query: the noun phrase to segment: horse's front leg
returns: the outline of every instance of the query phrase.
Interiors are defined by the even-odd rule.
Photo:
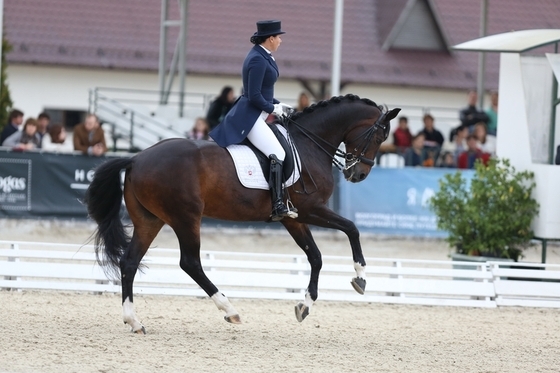
[[[349,239],[352,251],[354,266],[357,275],[358,276],[352,279],[351,284],[356,291],[360,294],[364,294],[366,285],[366,280],[365,269],[366,263],[363,254],[359,238],[359,231],[353,222],[340,216],[325,206],[319,206],[308,215],[301,218],[307,223],[318,226],[328,228],[337,229],[345,233]]]
[[[316,300],[318,296],[318,280],[320,271],[322,267],[322,261],[321,254],[313,238],[308,226],[291,219],[283,219],[282,223],[298,245],[303,249],[306,254],[311,267],[310,281],[306,293],[304,303],[298,303],[295,307],[295,312],[297,320],[300,322],[307,317],[313,304]]]

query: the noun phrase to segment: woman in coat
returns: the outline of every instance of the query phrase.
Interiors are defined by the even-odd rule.
[[[243,94],[218,126],[211,131],[210,135],[219,146],[226,147],[233,144],[239,144],[246,138],[257,148],[269,157],[271,163],[269,184],[271,188],[272,200],[272,206],[271,221],[278,221],[286,217],[297,218],[297,209],[288,208],[284,202],[282,182],[282,170],[285,152],[274,134],[265,121],[269,114],[273,113],[279,116],[284,115],[284,107],[290,107],[274,99],[274,85],[279,75],[278,67],[271,53],[276,51],[282,42],[281,35],[285,33],[281,30],[281,22],[275,20],[257,21],[257,30],[249,41],[255,45],[249,52],[244,62],[242,71],[243,83]]]

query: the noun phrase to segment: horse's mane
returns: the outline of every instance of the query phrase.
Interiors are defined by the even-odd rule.
[[[377,108],[381,111],[383,111],[383,107],[378,105],[373,101],[369,99],[365,98],[360,98],[359,96],[352,94],[348,94],[344,96],[339,96],[333,97],[328,100],[323,100],[311,105],[307,107],[302,111],[295,112],[290,115],[290,119],[295,120],[299,119],[300,117],[310,113],[313,113],[315,110],[327,107],[333,104],[337,104],[343,101],[361,101],[368,105],[373,106]]]

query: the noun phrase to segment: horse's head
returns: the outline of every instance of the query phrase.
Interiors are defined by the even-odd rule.
[[[372,167],[375,163],[375,157],[382,142],[386,140],[389,134],[390,128],[390,121],[396,117],[401,109],[396,108],[384,113],[380,112],[378,118],[372,125],[368,123],[357,126],[349,132],[345,141],[347,152],[345,157],[346,165],[343,172],[346,179],[352,182],[359,182],[366,179]]]

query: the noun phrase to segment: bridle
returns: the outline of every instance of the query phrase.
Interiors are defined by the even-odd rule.
[[[350,141],[345,141],[345,143],[352,143],[359,139],[360,141],[354,148],[352,152],[344,152],[337,147],[331,144],[325,140],[310,132],[304,127],[300,125],[289,117],[285,117],[284,119],[295,125],[301,132],[324,152],[332,158],[332,162],[341,172],[349,170],[360,162],[370,166],[375,166],[375,160],[364,157],[378,129],[383,129],[384,138],[378,143],[381,143],[387,139],[389,134],[389,124],[386,120],[387,112],[385,112],[377,119],[373,125],[357,136]],[[324,148],[317,140],[321,141],[326,145],[335,150],[334,156],[331,156],[331,152]],[[345,160],[345,164],[338,160],[337,157],[341,157]]]

